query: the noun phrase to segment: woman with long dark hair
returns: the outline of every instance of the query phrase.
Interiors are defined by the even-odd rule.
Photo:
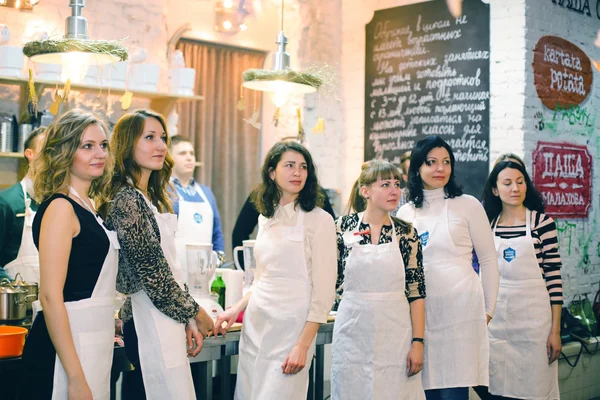
[[[409,203],[399,210],[398,217],[412,223],[419,233],[423,247],[423,262],[427,287],[427,296],[425,303],[426,320],[423,383],[427,399],[468,399],[468,387],[488,384],[489,348],[486,324],[493,316],[498,288],[498,271],[492,234],[482,205],[474,197],[464,194],[455,180],[455,160],[451,147],[438,136],[430,136],[418,142],[413,150],[409,174]],[[477,252],[481,266],[481,280],[471,266],[472,249]]]
[[[332,350],[331,395],[333,400],[357,399],[370,400],[400,398],[407,400],[425,399],[420,373],[423,363],[423,355],[425,319],[424,310],[425,287],[421,244],[416,230],[408,223],[390,215],[396,208],[401,195],[400,185],[401,174],[398,168],[386,161],[372,160],[363,164],[361,173],[351,191],[348,214],[337,219],[338,265],[338,281],[342,282],[344,296],[338,309],[334,329]]]
[[[218,316],[213,332],[225,334],[240,312],[245,309],[244,320],[239,349],[239,360],[235,399],[271,399],[306,400],[308,384],[308,368],[314,353],[314,342],[320,324],[325,323],[335,297],[336,267],[336,234],[332,217],[319,207],[323,200],[311,154],[297,142],[278,142],[269,152],[261,170],[262,182],[252,194],[253,203],[260,213],[258,234],[254,248],[257,266],[251,291],[235,305]]]
[[[176,256],[174,236],[178,218],[172,213],[171,202],[167,192],[173,161],[168,152],[169,139],[165,121],[161,115],[149,110],[139,110],[122,116],[115,125],[110,144],[114,148],[115,170],[110,191],[102,206],[102,210],[107,213],[107,225],[116,231],[121,245],[117,283],[118,291],[127,295],[126,301],[119,314],[124,323],[124,337],[127,355],[135,368],[123,385],[127,397],[144,398],[144,391],[147,399],[195,399],[195,393],[187,356],[195,356],[200,352],[203,339],[211,328],[213,321],[184,288],[183,273]],[[197,342],[193,346],[192,337]]]
[[[494,320],[489,323],[490,355],[490,380],[489,391],[493,396],[483,395],[488,398],[559,399],[557,360],[561,349],[560,326],[562,299],[562,288],[560,271],[561,263],[558,247],[556,226],[552,218],[543,213],[543,202],[524,167],[519,163],[509,160],[498,163],[490,173],[483,194],[486,214],[493,228],[500,275],[500,285]]]

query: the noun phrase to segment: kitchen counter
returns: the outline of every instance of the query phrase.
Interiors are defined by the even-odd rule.
[[[213,361],[217,361],[217,367],[220,378],[219,390],[222,400],[228,400],[233,398],[233,389],[230,371],[231,367],[231,356],[238,354],[241,331],[230,331],[226,337],[211,337],[204,340],[202,351],[198,356],[190,359],[191,366],[197,390],[197,399],[212,400],[213,392]],[[324,360],[324,345],[332,343],[333,331],[333,317],[330,317],[328,324],[322,324],[317,334],[315,356],[310,369],[310,376],[308,400],[323,400]],[[0,397],[4,400],[10,400],[12,395],[9,389],[4,388],[16,387],[21,373],[21,357],[8,359],[0,359]],[[113,384],[111,399],[115,398],[114,384],[121,374],[133,370],[126,356],[124,347],[117,346],[114,350],[114,354],[112,370]]]

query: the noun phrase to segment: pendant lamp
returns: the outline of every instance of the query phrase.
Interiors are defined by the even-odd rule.
[[[272,70],[260,69],[249,69],[243,72],[243,86],[249,89],[254,90],[268,92],[273,102],[278,108],[284,105],[288,100],[291,95],[313,93],[323,84],[322,78],[316,74],[309,72],[296,72],[290,68],[290,55],[286,52],[287,38],[284,33],[284,0],[282,1],[281,30],[277,37],[276,43],[278,47],[274,57],[274,66]]]
[[[85,5],[85,0],[69,0],[72,11],[72,15],[66,19],[64,39],[49,39],[29,42],[24,45],[23,53],[35,62],[50,64],[61,64],[63,68],[63,81],[68,79],[72,82],[80,82],[85,76],[89,65],[101,65],[112,64],[119,61],[126,61],[128,57],[128,50],[118,41],[96,40],[90,40],[87,35],[87,19],[81,15],[82,9]]]

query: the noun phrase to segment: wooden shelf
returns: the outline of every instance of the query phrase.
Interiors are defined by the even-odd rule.
[[[204,96],[191,96],[179,95],[171,93],[161,92],[139,91],[130,90],[134,96],[146,98],[153,100],[176,100],[177,102],[196,101],[204,100]],[[93,85],[80,83],[71,83],[71,90],[92,91],[98,91],[102,90],[102,94],[121,95],[125,93],[125,89],[117,88],[102,87],[97,85]],[[9,84],[22,86],[26,86],[28,83],[28,79],[21,77],[12,77],[0,76],[0,84]],[[64,85],[63,82],[47,80],[38,80],[34,79],[34,83],[36,86],[41,86],[44,88],[58,86],[61,90]]]
[[[24,154],[23,153],[7,152],[0,152],[0,158],[11,158],[22,159],[24,158]]]

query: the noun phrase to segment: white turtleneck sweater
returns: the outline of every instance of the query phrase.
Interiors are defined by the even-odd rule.
[[[496,252],[492,231],[483,207],[477,199],[469,195],[463,195],[448,200],[448,216],[449,230],[454,244],[461,255],[468,259],[474,247],[480,264],[480,272],[484,295],[486,313],[492,318],[496,305],[499,283],[499,275],[497,263]],[[424,199],[422,207],[417,212],[417,217],[439,217],[443,210],[445,195],[444,188],[432,190],[424,190]],[[404,204],[397,213],[398,218],[412,222],[415,217],[415,209],[413,204]]]

